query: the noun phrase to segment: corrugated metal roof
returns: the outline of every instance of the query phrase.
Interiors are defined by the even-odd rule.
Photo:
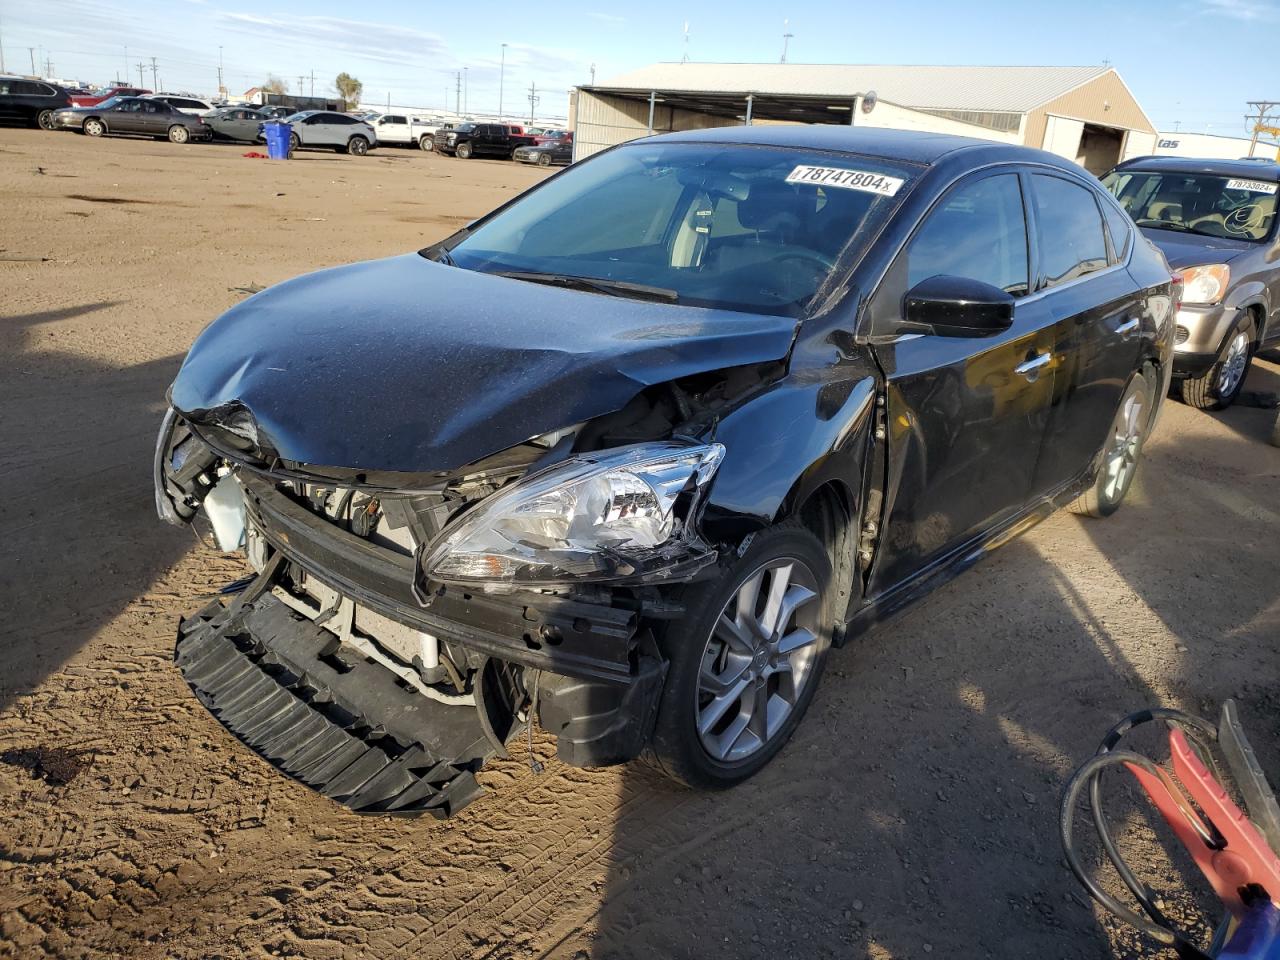
[[[1025,113],[1109,71],[1106,66],[949,66],[702,63],[655,63],[596,85],[595,89],[725,94],[750,92],[765,95],[815,96],[848,98],[871,91],[888,102],[915,109],[986,111]]]

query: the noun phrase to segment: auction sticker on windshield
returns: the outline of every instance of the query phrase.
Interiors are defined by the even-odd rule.
[[[1226,189],[1240,190],[1271,195],[1276,195],[1278,186],[1276,183],[1244,179],[1231,179],[1227,182]]]
[[[786,182],[845,188],[875,193],[885,196],[894,196],[905,182],[903,179],[878,173],[820,166],[801,165],[794,168],[786,178]]]

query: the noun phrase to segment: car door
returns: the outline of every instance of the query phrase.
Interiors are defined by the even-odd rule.
[[[1015,168],[1003,167],[970,176],[948,190],[930,209],[888,271],[868,308],[876,354],[886,379],[887,464],[880,544],[868,584],[868,600],[876,597],[950,555],[1021,511],[1030,496],[1038,454],[1048,421],[1055,372],[1052,354],[1053,317],[1043,298],[1029,297],[1034,269],[1034,246],[1030,243],[1022,180]],[[968,338],[910,334],[889,339],[876,331],[895,331],[902,322],[905,295],[920,282],[938,275],[963,277],[995,285],[1015,297],[1011,327],[992,336]]]
[[[1054,318],[1054,354],[1058,366],[1053,408],[1036,474],[1036,492],[1049,494],[1085,474],[1105,441],[1129,377],[1136,368],[1143,336],[1144,294],[1123,264],[1128,256],[1132,231],[1117,212],[1112,228],[1122,235],[1112,242],[1103,217],[1103,200],[1097,191],[1069,173],[1035,172],[1027,176],[1039,254],[1035,296],[1044,300]]]
[[[112,132],[123,133],[144,133],[142,115],[142,109],[145,101],[135,99],[126,101],[109,112],[106,116],[108,127]]]
[[[167,103],[157,100],[147,100],[142,102],[142,107],[138,114],[138,128],[139,132],[157,135],[165,134],[172,123],[181,121],[181,115]]]
[[[304,119],[303,124],[305,130],[301,138],[304,145],[309,146],[326,146],[332,143],[332,135],[328,116],[324,114],[314,114]]]

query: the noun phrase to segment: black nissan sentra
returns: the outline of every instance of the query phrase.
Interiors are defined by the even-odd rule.
[[[655,137],[619,146],[571,167],[445,240],[416,253],[321,271],[266,290],[225,313],[199,336],[172,386],[154,463],[158,512],[176,524],[206,513],[224,550],[243,548],[256,575],[181,623],[175,658],[199,698],[239,738],[287,774],[357,811],[450,814],[481,792],[473,773],[534,722],[557,736],[560,760],[584,767],[626,762],[646,751],[672,778],[701,787],[727,787],[757,772],[784,746],[815,694],[827,652],[1064,504],[1099,518],[1121,505],[1169,379],[1175,291],[1166,262],[1101,186],[1078,167],[1041,151],[936,135],[819,126],[718,129]]]

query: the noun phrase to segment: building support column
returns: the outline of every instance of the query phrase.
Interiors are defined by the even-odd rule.
[[[754,98],[752,94],[748,94],[746,101],[745,125],[752,125],[753,103]]]
[[[656,91],[651,90],[649,101],[648,126],[648,135],[651,136],[654,134],[654,122],[656,99]]]

